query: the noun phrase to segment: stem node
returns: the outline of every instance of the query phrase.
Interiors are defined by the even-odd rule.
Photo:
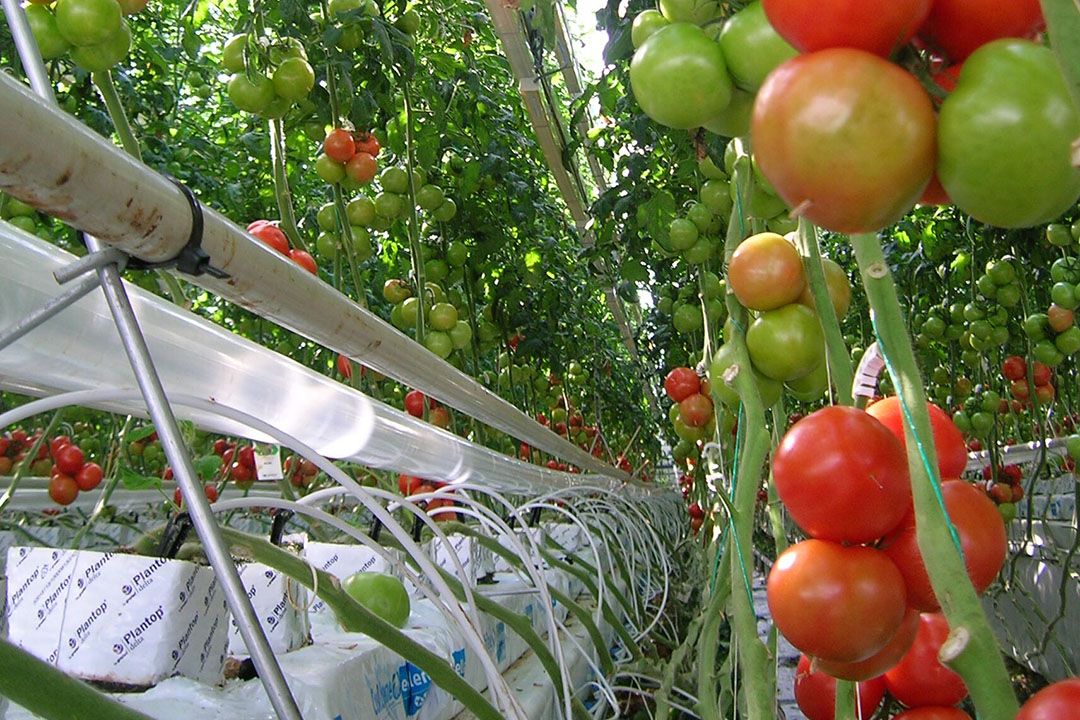
[[[963,626],[959,626],[951,630],[946,640],[942,645],[939,651],[938,657],[940,662],[944,664],[949,664],[962,654],[967,647],[971,638],[970,630]]]

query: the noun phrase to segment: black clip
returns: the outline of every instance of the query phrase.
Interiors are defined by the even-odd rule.
[[[295,514],[290,510],[277,510],[274,514],[269,541],[276,546],[280,547],[286,526]]]
[[[210,257],[202,247],[204,224],[204,215],[201,203],[187,186],[171,176],[164,175],[180,190],[187,200],[191,209],[192,217],[191,233],[186,244],[175,258],[167,261],[151,263],[132,257],[128,263],[128,268],[140,270],[150,270],[174,267],[180,272],[193,276],[207,274],[219,279],[229,278],[229,274],[210,264]]]
[[[159,548],[158,556],[163,558],[174,559],[185,541],[193,526],[190,515],[186,512],[181,512],[172,518],[166,526]]]
[[[542,509],[541,507],[534,507],[531,512],[528,520],[528,524],[530,528],[535,528],[540,520]]]
[[[373,521],[369,536],[373,541],[378,542],[384,526],[381,520],[376,517]]]

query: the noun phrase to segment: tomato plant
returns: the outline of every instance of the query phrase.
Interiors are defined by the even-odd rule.
[[[759,0],[749,4],[728,19],[721,30],[718,39],[729,71],[736,84],[752,94],[759,89],[770,72],[780,65],[797,55],[798,51],[779,35],[770,23]]]

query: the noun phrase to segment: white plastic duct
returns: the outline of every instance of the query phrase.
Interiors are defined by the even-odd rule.
[[[564,473],[518,461],[472,443],[372,399],[366,395],[129,284],[128,291],[167,394],[197,396],[259,418],[302,440],[323,455],[449,483],[471,480],[503,492],[537,494],[556,488],[579,486],[623,487],[623,482],[607,476]],[[93,292],[0,352],[0,387],[37,395],[51,395],[59,392],[137,387],[102,293]],[[0,220],[0,328],[8,327],[61,292],[51,273],[76,259],[72,255]],[[190,408],[176,406],[177,415],[206,429],[266,442],[270,439],[242,424]],[[134,414],[146,413],[138,393],[130,393],[127,400],[89,403],[103,409]]]
[[[407,384],[472,417],[585,470],[624,480],[629,477],[539,424],[517,408],[411,340],[389,324],[258,241],[214,211],[206,207],[203,245],[214,265],[230,275],[225,281],[205,275],[191,280],[206,289],[379,372]],[[181,192],[167,179],[131,158],[73,118],[51,107],[13,79],[0,73],[0,189],[144,261],[157,262],[172,259],[187,242],[192,223],[189,205]]]

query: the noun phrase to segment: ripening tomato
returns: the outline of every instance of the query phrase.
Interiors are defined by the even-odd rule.
[[[929,413],[935,447],[938,457],[939,472],[942,478],[955,478],[960,476],[966,467],[968,460],[967,453],[962,433],[949,416],[940,407],[928,402],[927,409]],[[866,411],[887,427],[898,439],[906,450],[903,413],[897,396],[890,396],[869,406]]]
[[[954,63],[962,61],[983,45],[1002,38],[1022,38],[1031,37],[1045,25],[1039,0],[1012,0],[1003,3],[998,0],[935,0],[924,24],[919,30],[919,36],[930,48],[946,56]]]
[[[972,720],[970,715],[958,708],[954,707],[938,707],[929,706],[911,709],[895,716],[894,720]],[[1061,716],[1052,716],[1056,718]]]
[[[687,367],[677,367],[670,371],[664,381],[664,389],[669,398],[678,404],[692,395],[699,393],[700,389],[700,380],[696,372]]]
[[[289,250],[289,258],[299,266],[314,275],[318,274],[317,264],[312,256],[305,251],[295,248]]]
[[[96,463],[91,462],[83,465],[73,477],[80,491],[90,491],[96,488],[100,483],[103,477],[103,472],[101,467]]]
[[[949,480],[940,485],[949,517],[959,536],[968,573],[977,593],[984,591],[996,577],[1004,563],[1007,549],[1007,538],[1003,521],[993,502],[978,488],[962,480]],[[909,605],[924,611],[936,611],[940,606],[932,587],[917,543],[914,516],[910,515],[901,524],[900,528],[885,539],[882,546],[884,552],[897,566],[904,578]]]
[[[679,403],[680,415],[684,423],[691,427],[704,427],[713,417],[713,403],[707,396],[698,393],[689,396]]]
[[[907,463],[903,448],[890,431],[867,412],[853,407],[831,406],[817,411],[800,420],[788,430],[774,453],[772,469],[776,489],[794,521],[811,537],[832,541],[858,544],[874,541],[896,528],[908,512],[912,502]]]
[[[423,393],[418,390],[412,390],[405,395],[404,401],[404,405],[406,412],[414,417],[422,417],[424,413],[424,405],[426,400],[429,409],[436,407],[433,399],[425,397]]]
[[[1007,357],[1003,362],[1002,367],[1003,376],[1007,379],[1013,381],[1026,380],[1027,364],[1024,358],[1020,356],[1015,355]]]
[[[286,235],[278,226],[267,221],[255,221],[248,226],[248,232],[260,240],[266,245],[284,255],[289,255],[290,245]]]
[[[779,33],[803,53],[839,47],[860,49],[886,58],[909,41],[930,13],[932,0],[762,0],[769,20]]]
[[[943,615],[936,613],[922,614],[914,643],[898,664],[883,676],[890,693],[908,707],[955,705],[968,695],[967,689],[962,678],[939,661],[938,654],[949,633],[949,626]]]
[[[378,167],[377,162],[371,154],[363,151],[357,151],[355,155],[345,164],[345,172],[348,177],[359,184],[366,184],[372,181],[376,174]]]
[[[843,321],[849,309],[852,293],[852,288],[850,280],[846,272],[838,263],[827,257],[821,257],[829,297],[838,320]],[[816,305],[808,283],[798,298],[798,302],[816,311]]]
[[[835,716],[836,679],[817,668],[811,670],[811,660],[804,653],[798,661],[794,683],[794,695],[799,708],[808,720],[834,720]],[[883,678],[875,678],[858,685],[859,703],[864,718],[870,718],[881,703],[885,693],[885,684]]]
[[[54,459],[56,466],[61,473],[72,476],[76,475],[83,467],[85,460],[83,451],[79,447],[69,444],[61,447],[55,454]]]
[[[1043,363],[1035,360],[1032,367],[1033,380],[1036,386],[1048,385],[1051,381],[1052,377],[1052,371],[1050,367]]]
[[[944,206],[952,205],[952,201],[943,187],[936,171],[920,197],[918,204]]]
[[[984,223],[1006,228],[1028,227],[1048,223],[1067,211],[1080,195],[1080,169],[1070,163],[1071,144],[1080,134],[1080,112],[1076,109],[1052,50],[1025,40],[999,40],[982,47],[965,62],[955,91],[941,105],[938,136],[939,154],[937,170],[943,186],[958,208]]]
[[[909,607],[900,627],[886,646],[869,658],[855,663],[836,663],[818,658],[818,666],[821,671],[836,678],[854,681],[864,681],[876,678],[895,666],[911,647],[918,631],[920,614],[916,609]]]
[[[403,474],[399,474],[398,481],[398,486],[400,494],[407,496],[416,493],[423,483],[422,479],[417,477]]]
[[[805,287],[803,260],[796,248],[781,236],[775,233],[767,232],[754,235],[744,240],[736,247],[728,268],[728,279],[731,289],[742,304],[750,309],[760,311],[772,310],[794,302],[799,298]]]
[[[327,135],[324,141],[323,152],[329,157],[339,163],[346,163],[356,154],[356,146],[352,134],[345,130],[340,128],[334,128]]]
[[[381,148],[379,141],[374,134],[367,132],[360,132],[355,135],[355,141],[356,151],[366,153],[375,158],[379,155]]]
[[[1015,720],[1075,720],[1080,717],[1080,678],[1075,677],[1054,683],[1041,690],[1029,699],[1021,708]]]
[[[77,483],[72,477],[62,474],[56,474],[51,477],[48,488],[48,492],[51,499],[56,503],[63,506],[70,505],[77,497],[79,490]]]
[[[767,582],[767,601],[776,626],[796,648],[812,656],[839,662],[858,662],[875,654],[888,644],[902,624],[907,610],[903,578],[891,560],[878,550],[868,547],[850,547],[822,540],[811,539],[793,545],[778,557],[770,572]]]
[[[677,129],[693,129],[703,125],[721,113],[731,100],[732,85],[720,46],[699,27],[688,23],[676,22],[656,30],[634,54],[630,67],[630,80],[633,94],[645,113],[658,124]]]
[[[892,63],[860,50],[838,48],[800,56],[777,68],[764,83],[755,103],[751,132],[757,164],[781,197],[794,211],[828,230],[851,233],[876,231],[899,220],[918,200],[933,174],[936,157],[936,118],[928,95],[912,75]]]
[[[807,376],[824,361],[824,337],[817,313],[798,303],[792,303],[778,309],[762,312],[749,328],[746,337],[747,347],[752,363],[763,374],[775,380],[786,382]]]

